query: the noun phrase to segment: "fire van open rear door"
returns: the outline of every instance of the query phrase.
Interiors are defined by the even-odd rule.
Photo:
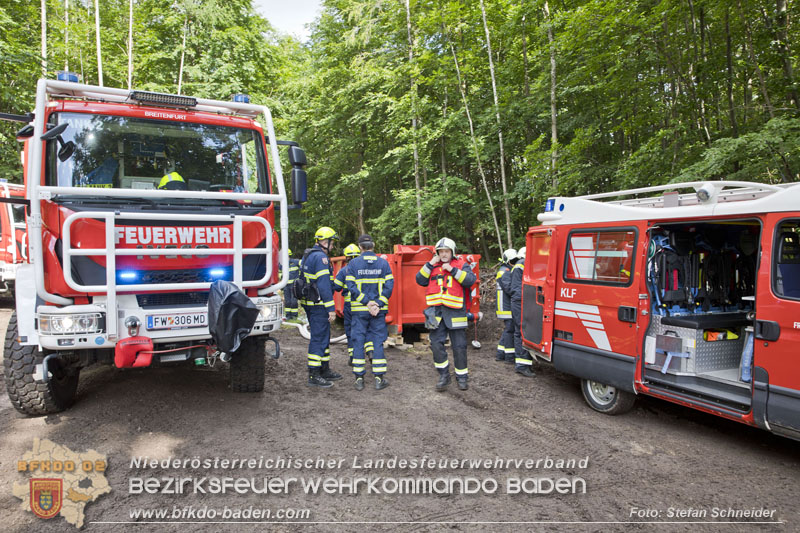
[[[557,253],[555,249],[555,240],[556,227],[532,227],[527,234],[527,251],[524,271],[521,331],[524,345],[534,349],[546,360],[551,360],[553,332],[553,320],[555,296],[555,280],[557,260]]]

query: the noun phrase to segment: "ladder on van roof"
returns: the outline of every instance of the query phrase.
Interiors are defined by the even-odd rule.
[[[606,203],[621,205],[641,207],[675,207],[706,204],[752,200],[764,197],[797,184],[793,183],[774,185],[742,181],[707,181],[705,182],[693,182],[673,183],[664,185],[579,196],[577,198],[588,200],[596,200],[608,198],[619,198]],[[651,193],[665,191],[662,196],[642,198],[620,198],[621,197]],[[687,189],[694,188],[696,193],[678,193],[678,189]]]

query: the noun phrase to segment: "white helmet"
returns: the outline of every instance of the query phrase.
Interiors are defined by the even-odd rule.
[[[456,246],[454,241],[448,238],[441,238],[437,243],[435,247],[437,251],[441,249],[450,249],[454,257],[456,253]]]
[[[516,257],[519,261],[521,259],[525,259],[526,253],[526,247],[524,246],[518,250],[517,253]]]
[[[514,248],[510,248],[506,250],[505,250],[502,255],[502,262],[505,263],[509,263],[517,257],[517,250],[513,249]]]

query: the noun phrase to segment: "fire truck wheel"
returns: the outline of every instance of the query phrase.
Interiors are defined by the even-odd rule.
[[[50,379],[46,382],[33,378],[37,365],[41,364],[47,354],[38,350],[36,346],[22,346],[17,342],[18,330],[16,313],[12,313],[6,334],[4,357],[4,373],[8,395],[13,406],[23,414],[34,416],[51,414],[63,411],[73,403],[79,379],[79,368],[61,369],[56,362],[49,367]]]
[[[632,408],[636,399],[635,395],[625,391],[621,391],[614,387],[586,379],[581,379],[581,385],[582,393],[587,403],[595,410],[604,414],[613,415],[623,414]]]
[[[264,341],[258,337],[248,337],[242,343],[237,351],[231,355],[230,368],[230,385],[233,392],[260,392],[264,389],[265,371],[265,360],[266,354]]]

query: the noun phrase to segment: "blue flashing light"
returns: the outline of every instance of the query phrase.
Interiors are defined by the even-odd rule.
[[[562,211],[563,212],[565,208],[565,206],[562,202],[559,207],[559,211]]]
[[[551,198],[546,201],[545,208],[545,212],[550,212],[554,210],[555,204],[555,199]]]
[[[232,96],[232,101],[238,103],[250,103],[250,99],[249,95],[241,93],[237,93]]]
[[[75,83],[78,83],[79,79],[78,74],[73,72],[65,71],[57,71],[56,75],[58,81],[63,81]]]
[[[217,279],[224,277],[227,273],[227,270],[223,268],[211,268],[208,273],[210,277]]]
[[[118,277],[120,281],[125,282],[129,282],[137,280],[138,276],[138,272],[134,271],[123,271],[118,273]]]

